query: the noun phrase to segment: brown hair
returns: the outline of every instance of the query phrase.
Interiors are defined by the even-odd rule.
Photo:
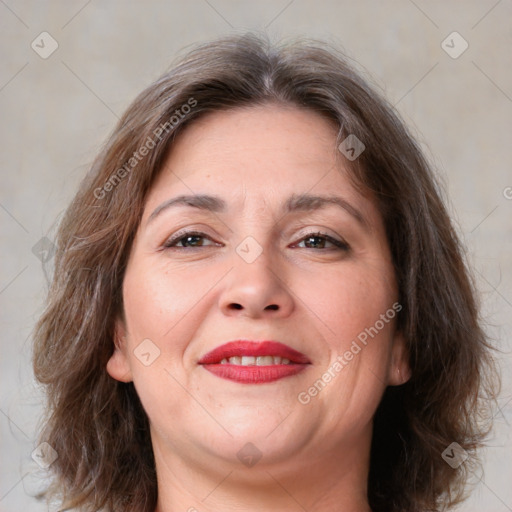
[[[472,461],[485,433],[482,424],[486,399],[494,396],[495,372],[488,342],[480,326],[474,289],[455,233],[431,171],[419,148],[393,110],[341,56],[321,43],[300,41],[279,46],[253,35],[224,38],[192,50],[173,69],[143,91],[126,111],[68,209],[58,231],[54,274],[46,309],[35,330],[34,370],[37,379],[47,387],[48,405],[41,441],[47,441],[59,455],[51,467],[55,479],[47,495],[60,497],[63,509],[78,507],[88,511],[124,509],[153,512],[157,496],[156,476],[147,419],[132,383],[121,383],[111,378],[104,369],[113,351],[113,320],[122,313],[122,281],[127,260],[149,190],[177,133],[206,112],[273,102],[308,108],[330,119],[339,129],[339,142],[353,133],[367,148],[350,166],[355,184],[373,193],[385,224],[399,288],[400,313],[397,328],[403,330],[409,352],[412,378],[404,385],[387,389],[375,416],[368,489],[371,509],[385,512],[437,510],[460,500]],[[454,441],[471,455],[457,470],[450,467],[440,455]]]

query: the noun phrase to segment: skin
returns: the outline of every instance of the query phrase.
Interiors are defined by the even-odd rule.
[[[361,195],[350,182],[345,158],[336,150],[336,130],[326,119],[311,111],[290,107],[268,105],[211,113],[191,124],[178,138],[148,196],[143,217],[135,237],[123,283],[125,319],[116,321],[116,347],[106,369],[113,378],[125,382],[133,381],[150,422],[157,471],[159,496],[156,512],[192,511],[277,510],[286,512],[369,511],[366,492],[373,415],[387,385],[402,385],[409,377],[403,338],[392,319],[338,373],[332,367],[362,331],[375,323],[398,299],[395,277],[381,216],[371,197]],[[312,363],[300,374],[264,384],[243,384],[219,378],[196,363],[205,353],[226,342],[239,339],[280,341],[307,355]],[[281,208],[290,195],[303,193],[340,196],[362,215],[362,222],[340,206],[284,213]],[[227,203],[227,211],[215,213],[188,206],[166,208],[150,220],[151,215],[163,202],[183,194],[217,195]],[[160,350],[159,356],[146,367],[133,352],[145,338]],[[250,235],[263,251],[251,264],[244,260],[235,249]],[[255,445],[263,457],[251,468],[242,464],[236,454],[248,443]],[[334,377],[305,405],[298,400],[330,367]],[[205,238],[182,238],[173,248],[164,246],[171,236],[184,228],[205,233]],[[348,249],[308,235],[319,231],[348,244]]]

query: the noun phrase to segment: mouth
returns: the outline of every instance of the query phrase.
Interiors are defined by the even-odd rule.
[[[253,384],[271,382],[295,375],[307,368],[311,363],[304,354],[284,344],[274,341],[263,341],[259,342],[240,340],[221,345],[205,355],[199,360],[198,364],[218,377],[241,383]]]

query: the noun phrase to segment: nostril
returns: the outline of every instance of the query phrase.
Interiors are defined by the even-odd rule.
[[[239,310],[243,309],[243,306],[237,303],[231,303],[229,306],[230,309]],[[278,310],[279,308],[280,307],[276,304],[272,304],[267,306],[263,309],[268,310]]]

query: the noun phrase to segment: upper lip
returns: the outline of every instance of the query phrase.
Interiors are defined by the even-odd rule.
[[[203,356],[198,362],[198,364],[211,364],[220,363],[222,359],[228,359],[235,356],[266,356],[264,355],[277,356],[289,359],[291,363],[306,364],[310,363],[309,359],[302,353],[280,342],[274,341],[260,341],[236,340],[225,343],[217,347]]]

